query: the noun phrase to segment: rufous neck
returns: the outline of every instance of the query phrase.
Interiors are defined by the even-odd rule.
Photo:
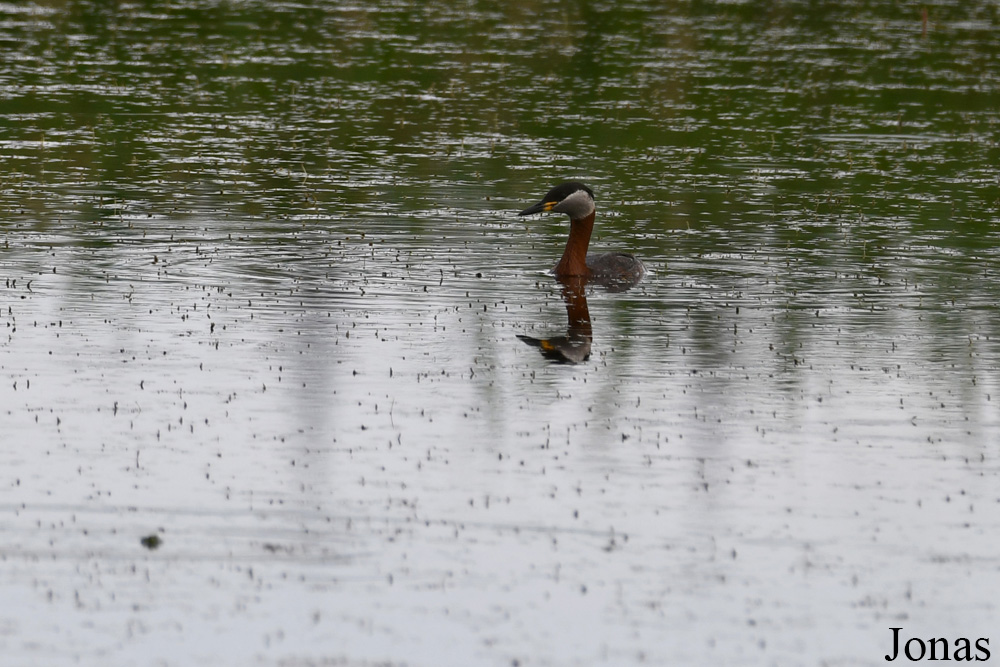
[[[595,218],[595,211],[583,218],[572,220],[569,238],[563,256],[555,268],[554,272],[556,276],[585,276],[589,274],[586,262],[586,258]]]

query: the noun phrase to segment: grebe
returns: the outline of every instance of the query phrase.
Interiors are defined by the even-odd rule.
[[[596,214],[593,191],[581,182],[569,181],[561,184],[549,191],[540,202],[521,211],[519,216],[551,211],[568,214],[572,223],[569,236],[563,256],[551,272],[557,277],[581,276],[606,281],[637,282],[646,272],[642,262],[631,254],[616,252],[597,254],[587,252]]]

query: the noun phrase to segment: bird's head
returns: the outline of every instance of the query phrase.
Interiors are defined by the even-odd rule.
[[[574,181],[569,181],[561,184],[552,189],[543,197],[541,201],[521,211],[519,216],[551,211],[567,214],[573,220],[583,219],[595,211],[594,196],[592,190],[582,183]]]

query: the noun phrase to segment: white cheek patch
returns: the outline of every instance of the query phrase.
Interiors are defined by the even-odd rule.
[[[593,200],[587,192],[583,190],[578,190],[567,197],[552,209],[555,211],[565,213],[569,215],[572,219],[580,219],[589,215],[595,210],[595,205]]]

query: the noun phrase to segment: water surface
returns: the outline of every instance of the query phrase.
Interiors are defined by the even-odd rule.
[[[996,6],[946,3],[921,11],[891,3],[623,3],[407,4],[149,2],[116,6],[72,1],[0,6],[2,39],[0,314],[0,531],[0,645],[13,664],[829,664],[883,664],[894,626],[911,636],[988,637],[996,613],[998,373],[996,111],[1000,104]],[[564,289],[545,272],[559,259],[568,224],[561,217],[517,218],[516,213],[566,178],[585,180],[599,196],[595,249],[629,249],[652,271],[632,290],[585,289],[593,337],[588,361],[554,364],[517,338],[567,335]],[[152,551],[139,540],[155,533],[163,542]]]

